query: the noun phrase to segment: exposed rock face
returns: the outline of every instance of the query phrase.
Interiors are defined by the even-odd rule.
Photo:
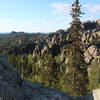
[[[62,57],[66,54],[63,54],[64,49],[63,51],[62,48],[70,43],[69,38],[69,34],[68,32],[70,31],[59,30],[59,31],[47,35],[47,40],[49,41],[46,41],[45,45],[41,45],[40,41],[38,44],[37,42],[37,46],[36,44],[35,48],[33,52],[33,57],[34,59],[37,55],[42,56],[49,53],[52,55],[54,56],[52,57],[58,56],[60,54],[62,59],[60,60],[63,61],[64,61],[64,57]],[[99,56],[100,54],[100,29],[99,27],[95,27],[98,25],[94,22],[95,23],[88,22],[82,25],[84,26],[82,33],[81,31],[80,34],[82,34],[81,40],[82,42],[82,46],[85,58],[86,63],[88,63],[88,64],[92,62],[92,60],[94,60],[96,56]]]
[[[84,54],[85,59],[86,63],[89,63],[98,56],[99,56],[100,52],[99,54],[100,48],[97,48],[96,45],[93,45],[89,47]]]
[[[94,90],[93,93],[93,99],[96,100],[100,100],[100,90],[98,89],[99,90]]]
[[[95,32],[91,32],[89,29],[88,31],[83,33],[82,38],[82,42],[84,46],[84,48],[88,48],[89,45],[95,40],[97,35],[96,34]]]
[[[33,57],[34,59],[34,55],[37,54],[42,56],[47,53],[51,53],[53,56],[57,56],[58,53],[60,53],[60,48],[66,41],[67,36],[67,32],[64,31],[64,30],[60,30],[55,33],[51,34],[48,35],[48,39],[47,43],[44,44],[46,45],[42,45],[39,43],[37,43],[36,47],[35,45],[35,50],[33,52]]]
[[[97,21],[97,22],[100,26],[100,17]]]

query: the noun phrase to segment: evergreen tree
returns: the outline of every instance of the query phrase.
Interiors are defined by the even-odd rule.
[[[79,5],[79,0],[77,0],[73,3],[75,4],[72,4],[72,9],[71,13],[73,20],[71,24],[71,28],[69,38],[69,40],[71,44],[69,46],[69,58],[70,60],[68,62],[68,66],[69,72],[68,70],[67,76],[68,76],[67,79],[68,79],[69,76],[70,79],[71,77],[70,82],[71,82],[70,85],[71,90],[70,92],[72,96],[80,96],[86,94],[88,90],[87,89],[88,77],[87,70],[87,66],[84,60],[83,52],[81,46],[82,46],[81,41],[81,34],[80,34],[82,30],[81,27],[81,23],[80,18],[82,13],[83,14],[81,11],[81,5]]]
[[[41,60],[42,60],[40,65],[41,69],[41,75],[43,84],[44,84],[50,87],[56,88],[60,87],[58,86],[59,84],[58,80],[59,81],[58,75],[59,77],[59,68],[55,60],[51,54],[48,54],[44,56]]]
[[[89,80],[89,84],[88,88],[91,90],[92,90],[100,88],[100,57],[99,57],[95,59],[90,65],[88,69],[88,73],[89,75],[88,74]]]

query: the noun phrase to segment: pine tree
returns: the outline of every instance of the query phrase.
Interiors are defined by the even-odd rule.
[[[73,3],[75,4],[72,4],[72,9],[71,13],[73,20],[71,24],[71,28],[69,38],[69,40],[71,44],[69,46],[69,59],[70,59],[68,64],[69,68],[69,72],[66,74],[70,76],[68,77],[71,77],[70,82],[71,80],[70,87],[72,89],[71,91],[71,95],[74,96],[80,96],[86,94],[88,90],[87,89],[88,77],[87,70],[87,66],[84,60],[83,52],[81,46],[82,46],[81,41],[81,34],[80,34],[82,30],[81,27],[81,23],[80,18],[82,13],[83,14],[81,11],[81,5],[79,5],[79,0],[77,0]]]
[[[81,22],[80,19],[80,17],[83,17],[81,15],[85,13],[82,13],[81,9],[81,5],[79,4],[79,0],[77,0],[72,4],[72,8],[71,13],[73,19],[72,24],[78,25],[77,24],[77,22]]]

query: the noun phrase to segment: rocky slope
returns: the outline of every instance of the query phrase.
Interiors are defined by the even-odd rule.
[[[73,98],[69,96],[65,93],[61,91],[55,90],[57,89],[49,88],[44,86],[40,83],[34,83],[34,84],[28,81],[24,80],[21,79],[21,76],[19,72],[15,69],[13,67],[3,55],[0,55],[0,100],[100,100],[100,90],[96,90],[86,96],[81,97],[77,97]]]
[[[89,64],[98,56],[100,56],[100,25],[99,21],[95,22],[89,22],[91,21],[82,23],[82,32],[79,33],[82,34],[81,40],[82,42],[82,46],[84,53],[84,57],[87,64]],[[68,44],[69,44],[69,33],[71,29],[69,28],[68,30],[64,31],[65,30],[60,30],[54,33],[50,34],[47,35],[47,37],[48,41],[43,45],[42,46],[40,42],[38,43],[37,44],[33,52],[33,59],[35,55],[44,56],[42,55],[47,54],[49,53],[53,55],[54,57],[60,55],[62,56],[64,51],[66,51],[62,48],[65,46]]]

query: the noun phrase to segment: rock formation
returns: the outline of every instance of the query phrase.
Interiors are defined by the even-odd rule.
[[[100,19],[95,22],[88,21],[83,23],[82,24],[82,31],[79,33],[83,36],[81,37],[83,52],[84,52],[84,56],[86,63],[90,64],[95,58],[96,56],[100,56]],[[34,55],[38,56],[36,55],[42,56],[49,53],[52,55],[53,55],[53,57],[60,55],[61,55],[61,58],[63,58],[63,51],[67,51],[62,49],[62,48],[68,44],[70,43],[69,38],[69,34],[72,29],[70,28],[64,31],[65,30],[59,30],[56,32],[48,34],[46,39],[48,40],[46,41],[45,45],[41,45],[40,41],[38,44],[37,42],[37,46],[36,44],[35,48],[33,52],[33,58],[35,57]],[[92,52],[92,53],[89,52],[93,51]]]
[[[97,22],[100,26],[100,17],[98,20],[97,18]]]
[[[95,45],[91,45],[86,51],[84,54],[85,59],[86,63],[89,63],[98,56],[100,56],[100,48],[96,48],[98,47]]]
[[[45,45],[40,45],[40,42],[36,44],[38,45],[35,46],[35,48],[33,52],[33,58],[35,54],[38,54],[42,56],[47,53],[51,53],[53,56],[57,56],[58,53],[60,53],[60,48],[63,44],[64,46],[65,41],[66,43],[67,34],[64,30],[60,30],[55,33],[49,34],[48,35],[48,39],[47,43],[43,44]]]

